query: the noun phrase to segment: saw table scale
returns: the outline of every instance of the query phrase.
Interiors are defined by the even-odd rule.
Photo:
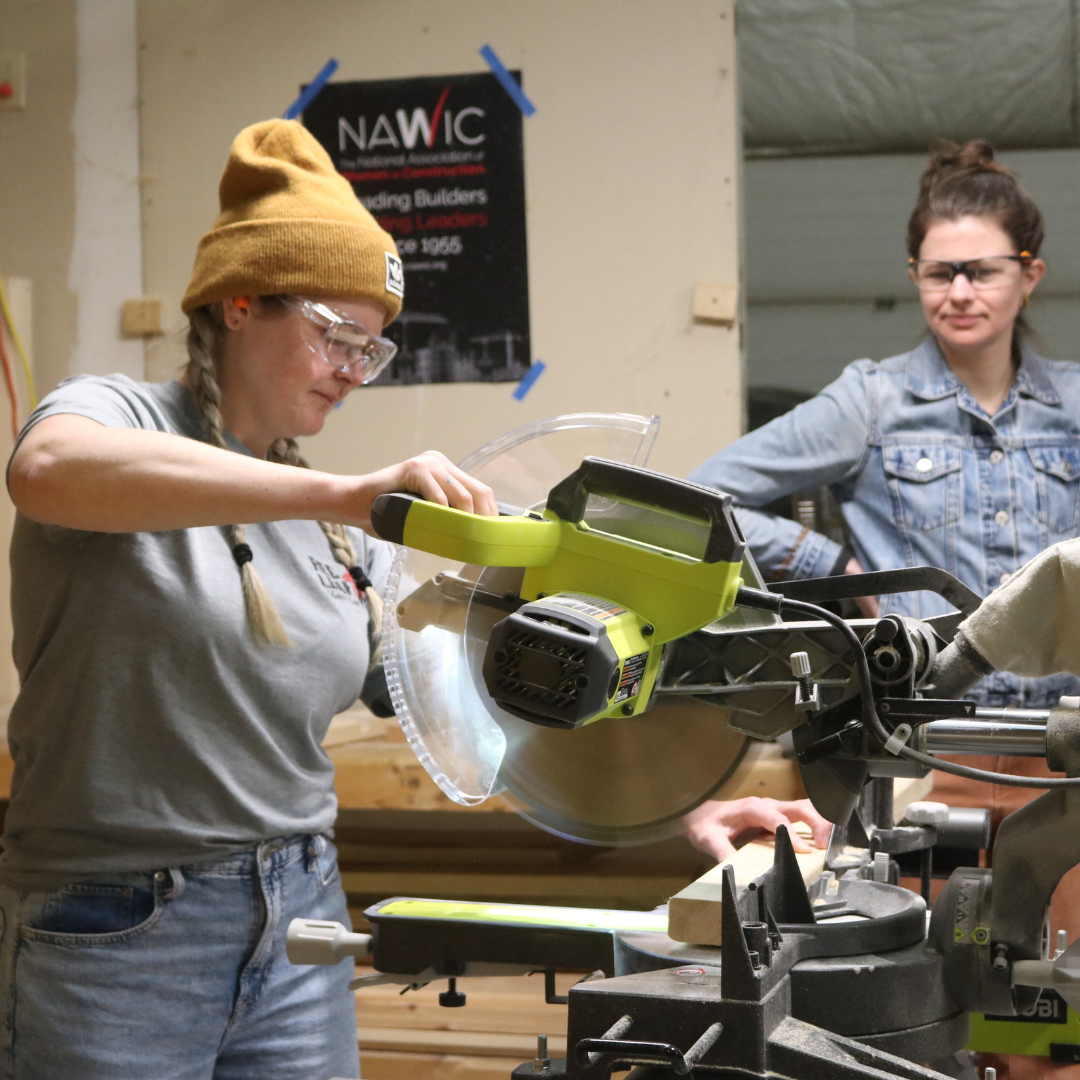
[[[375,971],[354,981],[417,987],[446,978],[443,1005],[465,1004],[456,979],[545,971],[551,1001],[557,967],[595,972],[568,992],[567,1058],[524,1063],[513,1075],[597,1079],[632,1064],[636,1079],[716,1075],[797,1079],[958,1075],[956,1053],[969,1043],[973,1013],[982,1047],[1077,1061],[1077,1018],[1058,1003],[1080,1004],[1080,944],[1048,953],[1045,912],[1060,877],[1080,860],[1080,766],[1080,700],[1044,712],[976,709],[972,702],[933,697],[934,663],[978,598],[944,571],[922,568],[763,587],[746,549],[727,495],[639,468],[655,430],[654,419],[576,415],[529,426],[480,450],[462,465],[493,487],[505,510],[499,519],[481,518],[402,495],[381,497],[372,520],[380,535],[402,545],[391,575],[384,632],[389,686],[406,736],[431,777],[456,804],[475,805],[495,794],[545,829],[589,844],[641,843],[672,833],[687,811],[723,794],[751,739],[770,740],[790,731],[805,788],[819,811],[836,825],[822,871],[809,885],[782,827],[771,865],[741,882],[729,864],[689,921],[676,896],[668,914],[392,898],[367,910],[372,935],[351,934],[338,925],[297,920],[290,929],[290,957],[296,963],[332,963],[371,950]],[[957,869],[928,911],[931,852],[950,811],[937,803],[914,804],[897,824],[893,803],[894,777],[927,777],[939,754],[1024,754],[1043,758],[1067,778],[1040,782],[1052,790],[1003,821],[994,847],[994,869]],[[844,598],[911,590],[937,591],[959,610],[933,619],[844,620],[819,604]],[[898,887],[896,856],[920,852],[925,897]]]

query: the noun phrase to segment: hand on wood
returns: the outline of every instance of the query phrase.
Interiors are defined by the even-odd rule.
[[[683,819],[683,833],[694,847],[722,862],[731,856],[738,847],[765,834],[774,834],[779,825],[789,826],[795,822],[803,822],[810,826],[816,846],[824,849],[828,844],[832,825],[815,810],[809,800],[782,802],[770,798],[748,797],[731,801],[707,801]],[[789,835],[795,852],[810,852],[814,847],[789,827]]]

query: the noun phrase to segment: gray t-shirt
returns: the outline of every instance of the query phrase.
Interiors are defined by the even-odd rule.
[[[22,685],[7,727],[15,771],[0,860],[0,880],[18,889],[40,889],[117,872],[153,869],[216,857],[252,846],[269,837],[329,830],[336,814],[332,763],[320,745],[332,717],[358,700],[369,666],[369,612],[316,522],[292,520],[247,527],[255,566],[280,612],[293,647],[258,644],[247,627],[239,574],[223,528],[205,527],[150,533],[109,534],[44,526],[18,514],[11,546],[14,657]],[[23,432],[47,416],[76,413],[108,426],[153,430],[202,439],[202,421],[187,390],[178,383],[146,384],[118,375],[67,379],[34,411]],[[350,529],[361,565],[380,592],[385,583],[393,548]],[[250,452],[227,435],[231,450]]]

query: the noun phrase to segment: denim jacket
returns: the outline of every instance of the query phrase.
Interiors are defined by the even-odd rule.
[[[850,529],[855,554],[865,571],[922,565],[942,567],[984,597],[1046,546],[1080,535],[1080,365],[1043,359],[1026,347],[1010,394],[993,417],[987,415],[947,365],[932,337],[914,351],[882,361],[857,360],[817,396],[718,452],[690,475],[693,480],[732,493],[748,543],[766,578],[800,578],[833,574],[842,550],[838,544],[793,522],[754,510],[787,493],[829,485]],[[1053,705],[1062,693],[1080,693],[1080,681],[1066,674],[1036,681],[999,673],[984,681],[972,695],[984,705]],[[881,597],[882,611],[924,618],[952,610],[944,600],[928,592]]]

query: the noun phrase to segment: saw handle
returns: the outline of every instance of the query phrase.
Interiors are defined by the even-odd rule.
[[[718,490],[634,466],[599,458],[585,457],[580,467],[550,490],[546,507],[564,521],[575,523],[583,521],[589,494],[605,496],[708,522],[710,529],[702,562],[741,562],[745,548],[745,541],[733,512],[731,496]]]
[[[403,537],[406,519],[414,501],[423,501],[422,496],[409,492],[397,492],[378,496],[373,503],[371,515],[371,525],[377,535],[382,539],[398,545],[404,544]]]
[[[388,541],[465,563],[496,567],[532,567],[548,565],[555,556],[559,543],[560,527],[559,522],[537,516],[507,515],[492,517],[471,513],[429,501],[410,493],[389,493],[378,496],[374,501],[371,514],[372,527],[378,536]]]

